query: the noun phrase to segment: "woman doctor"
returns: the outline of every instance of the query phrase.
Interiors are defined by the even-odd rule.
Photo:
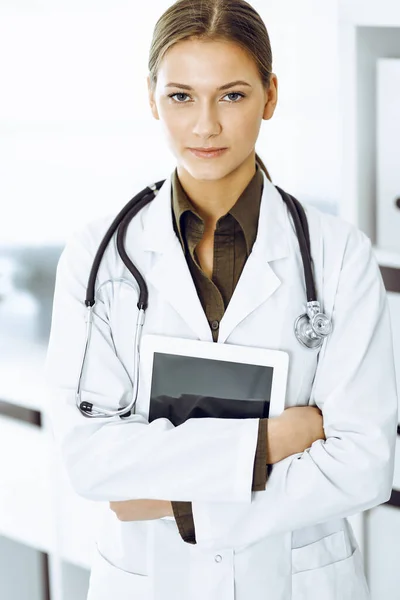
[[[268,419],[189,419],[177,428],[165,417],[150,422],[140,410],[127,418],[85,418],[75,406],[75,390],[85,337],[85,293],[93,257],[114,215],[90,223],[69,240],[58,264],[51,333],[46,364],[48,382],[53,388],[52,415],[54,430],[72,486],[83,497],[104,503],[104,515],[94,553],[88,599],[93,600],[205,600],[366,600],[369,596],[358,545],[347,517],[388,501],[392,487],[397,416],[397,400],[389,313],[385,291],[369,239],[357,227],[307,206],[314,274],[322,310],[332,318],[333,331],[320,348],[304,348],[294,336],[293,323],[305,307],[305,284],[297,236],[288,210],[254,149],[262,121],[272,118],[277,102],[277,77],[272,72],[271,48],[264,22],[245,0],[179,0],[157,22],[150,51],[148,84],[151,113],[160,121],[177,165],[154,199],[130,223],[126,238],[126,251],[148,283],[149,301],[143,332],[283,350],[290,354],[286,409],[280,417]],[[98,294],[81,398],[112,410],[128,404],[132,390],[132,364],[137,290],[134,280],[120,260],[114,243],[108,245],[96,281]],[[138,400],[148,385],[141,371]]]

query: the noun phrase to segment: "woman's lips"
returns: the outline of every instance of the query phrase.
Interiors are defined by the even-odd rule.
[[[200,158],[214,158],[222,155],[227,149],[228,148],[224,148],[216,150],[204,151],[191,148],[188,149],[196,156]]]

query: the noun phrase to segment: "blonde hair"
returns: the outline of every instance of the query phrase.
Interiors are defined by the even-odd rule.
[[[251,55],[256,64],[264,86],[269,87],[272,70],[272,53],[269,37],[265,24],[253,7],[244,0],[178,0],[167,9],[158,20],[155,26],[149,53],[148,66],[151,87],[155,88],[157,81],[157,74],[159,66],[167,50],[178,42],[192,38],[212,40],[223,39],[237,43]],[[260,157],[256,154],[256,161],[271,182],[272,181],[267,169]]]

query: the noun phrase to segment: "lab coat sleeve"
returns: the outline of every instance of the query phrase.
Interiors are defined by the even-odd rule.
[[[254,459],[257,442],[259,418],[245,419],[193,418],[176,427],[165,417],[150,422],[139,412],[125,419],[119,417],[91,419],[81,414],[75,403],[75,393],[85,341],[86,287],[94,256],[100,242],[98,229],[86,226],[71,237],[60,258],[57,269],[51,329],[45,367],[45,374],[49,395],[49,409],[55,440],[71,483],[77,493],[91,500],[112,501],[135,499],[151,499],[187,501],[193,500],[250,503]],[[99,407],[114,409],[128,405],[132,392],[131,375],[118,357],[108,316],[107,297],[100,294],[96,302],[92,332],[82,383],[82,400],[95,403]],[[114,276],[120,265],[109,251],[102,262],[96,286]]]
[[[258,438],[253,472],[252,491],[265,490],[267,478],[267,434],[268,418],[260,418],[259,423]],[[171,503],[178,530],[184,542],[196,544],[192,506],[192,502],[185,502],[174,501]]]
[[[322,349],[310,402],[321,408],[326,440],[317,440],[306,451],[289,456],[273,465],[265,491],[254,492],[252,504],[239,506],[227,503],[204,503],[196,500],[192,504],[197,544],[212,548],[247,546],[269,535],[287,532],[336,518],[346,517],[376,506],[388,500],[392,490],[398,409],[391,326],[386,293],[369,238],[355,227],[348,239],[337,286],[333,314],[334,330]]]

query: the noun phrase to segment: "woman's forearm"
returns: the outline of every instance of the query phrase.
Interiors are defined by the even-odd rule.
[[[313,442],[319,439],[326,439],[324,433],[322,412],[315,406],[297,406],[287,408],[282,414],[277,417],[268,418],[267,439],[267,464],[273,464],[295,453],[302,452],[311,446]]]

